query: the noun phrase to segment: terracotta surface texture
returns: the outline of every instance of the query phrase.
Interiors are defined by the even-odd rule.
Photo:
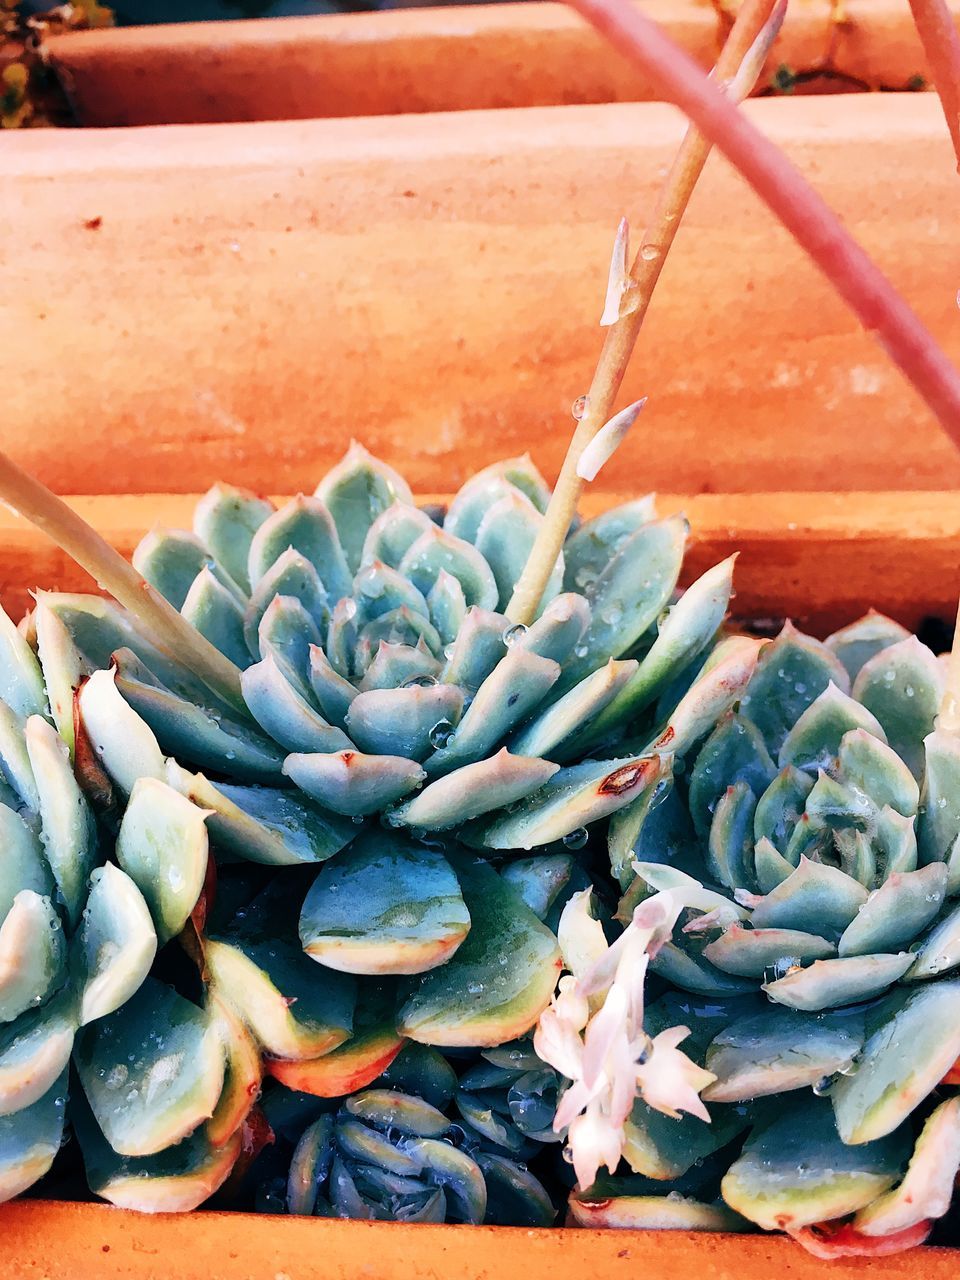
[[[807,1255],[800,1247],[781,1237],[645,1232],[433,1226],[399,1227],[395,1224],[290,1218],[268,1220],[260,1216],[216,1213],[150,1217],[92,1205],[21,1202],[0,1207],[4,1280],[31,1280],[64,1275],[64,1259],[69,1257],[69,1280],[300,1280],[394,1280],[399,1274],[412,1280],[552,1280],[562,1276],[585,1280],[634,1280],[639,1275],[664,1280],[736,1280],[744,1275],[775,1276],[780,1280],[853,1280],[858,1277],[882,1280],[956,1280],[958,1253],[934,1248],[894,1256],[825,1263]]]
[[[174,25],[86,33],[50,41],[52,62],[64,78],[81,124],[124,125],[391,114],[395,113],[642,100],[656,96],[648,83],[563,5],[521,3],[223,23]],[[792,0],[785,26],[768,62],[761,89],[781,65],[801,77],[798,88],[825,91],[908,87],[926,68],[905,0]],[[735,4],[719,0],[640,0],[641,8],[655,18],[705,67],[711,66]]]
[[[9,370],[4,396],[4,446],[60,492],[192,491],[216,477],[264,490],[311,489],[353,436],[401,467],[417,490],[453,490],[479,465],[532,448],[545,475],[555,476],[572,427],[570,405],[586,386],[601,343],[599,320],[615,222],[622,211],[640,228],[684,128],[677,112],[660,103],[349,120],[104,131],[36,131],[4,138],[5,198],[0,204],[1,346]],[[715,490],[942,488],[960,484],[960,458],[886,357],[723,159],[714,156],[694,196],[661,280],[623,391],[623,404],[646,393],[650,403],[598,486],[620,489]],[[925,94],[759,100],[745,108],[815,183],[956,358],[960,353],[956,169],[937,100]]]
[[[662,493],[656,503],[662,515],[683,511],[691,522],[691,536],[682,579],[686,583],[734,551],[739,551],[733,614],[744,619],[789,617],[820,634],[854,619],[873,606],[914,627],[930,615],[952,620],[958,590],[957,547],[960,542],[960,493],[883,492],[879,493],[780,493],[684,496]],[[30,606],[30,589],[96,590],[93,581],[48,540],[23,521],[0,508],[0,601],[16,619]],[[70,503],[127,556],[150,528],[189,528],[197,495],[146,494],[72,498]],[[586,493],[580,510],[588,516],[637,494]],[[443,495],[425,495],[427,501],[444,501]]]

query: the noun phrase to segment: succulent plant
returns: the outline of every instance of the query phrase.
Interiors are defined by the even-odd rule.
[[[587,1028],[574,1081],[524,1039],[554,997],[560,967],[590,968],[568,954],[574,915],[591,931],[590,1011],[561,983],[547,1047],[573,1018],[640,997],[622,1053],[639,1064],[608,1177],[574,1188],[568,1210],[575,1223],[789,1230],[817,1251],[913,1244],[946,1209],[960,1148],[954,1102],[940,1087],[960,1053],[960,739],[941,716],[946,669],[913,635],[875,613],[819,643],[788,625],[773,642],[727,629],[732,559],[676,592],[686,526],[635,502],[573,528],[539,616],[527,629],[503,613],[542,518],[547,489],[526,458],[489,468],[468,482],[443,513],[418,509],[400,477],[356,446],[317,490],[282,507],[219,485],[198,506],[194,533],[153,531],[134,555],[143,575],[240,671],[240,699],[216,691],[129,612],[98,598],[41,592],[25,626],[0,625],[6,674],[0,718],[3,817],[27,853],[13,864],[0,943],[36,958],[38,1007],[9,1004],[11,1080],[29,1045],[64,1040],[41,1094],[16,1095],[5,1193],[16,1194],[49,1167],[61,1137],[70,1051],[79,1082],[68,1107],[93,1191],[115,1203],[150,1210],[195,1207],[234,1174],[264,1209],[406,1220],[549,1223],[570,1180],[550,1154],[595,1127],[605,1104],[589,1081],[597,1033]],[[256,1123],[272,1126],[277,1144],[243,1174]],[[600,924],[583,915],[591,883]]]
[[[497,1186],[515,1176],[502,1164],[549,1142],[559,1078],[525,1047],[498,1048],[529,1031],[554,992],[559,965],[556,925],[569,896],[587,887],[591,825],[637,802],[649,805],[670,781],[669,749],[698,737],[734,701],[755,667],[760,641],[718,638],[731,589],[731,559],[676,596],[686,530],[682,518],[656,519],[650,499],[629,504],[573,529],[537,619],[526,629],[502,614],[538,528],[549,493],[527,458],[488,468],[466,484],[445,513],[420,511],[399,475],[355,446],[317,490],[282,507],[219,485],[198,505],[194,533],[152,532],[133,557],[146,578],[240,671],[240,697],[216,691],[133,614],[99,597],[43,592],[20,630],[3,621],[6,709],[0,717],[0,755],[11,822],[46,849],[11,887],[9,936],[23,956],[21,915],[51,952],[51,972],[72,945],[71,982],[52,977],[41,1011],[19,1010],[14,1036],[76,1008],[64,1042],[86,1094],[70,1107],[92,1190],[116,1203],[150,1210],[193,1207],[222,1184],[237,1158],[262,1079],[316,1098],[345,1098],[372,1084],[407,1043],[500,1054],[469,1069],[457,1093],[458,1129]],[[13,1195],[44,1170],[12,1149]],[[48,1088],[61,1099],[65,1056]],[[63,900],[54,910],[50,867]]]
[[[279,1137],[286,1174],[268,1179],[257,1187],[257,1205],[286,1213],[413,1222],[457,1222],[526,1226],[550,1226],[557,1210],[545,1188],[526,1164],[543,1143],[555,1140],[549,1126],[554,1112],[542,1078],[514,1088],[525,1076],[551,1077],[550,1087],[555,1092],[558,1080],[525,1046],[507,1046],[466,1071],[472,1088],[480,1088],[484,1099],[513,1090],[509,1106],[498,1119],[496,1108],[499,1096],[487,1108],[476,1094],[467,1094],[442,1056],[434,1050],[412,1045],[375,1086],[352,1094],[336,1109],[324,1109],[304,1126],[299,1118],[317,1109],[304,1097],[271,1095],[264,1104],[268,1117],[282,1112]],[[544,1132],[516,1128],[512,1117],[544,1122]],[[496,1065],[501,1060],[521,1063],[528,1071]],[[267,1164],[276,1167],[279,1154],[271,1152]],[[460,1116],[450,1119],[454,1095]]]
[[[933,724],[944,693],[944,668],[923,643],[886,618],[873,614],[820,643],[788,626],[763,651],[736,709],[727,712],[675,773],[672,788],[657,806],[636,804],[611,818],[608,851],[623,893],[618,914],[625,921],[649,894],[667,889],[683,907],[679,928],[650,961],[666,992],[648,1011],[648,1023],[688,1021],[696,1058],[715,1078],[701,1091],[712,1117],[671,1123],[638,1102],[627,1128],[626,1160],[640,1178],[683,1182],[702,1161],[711,1162],[710,1198],[668,1210],[680,1223],[717,1222],[730,1210],[765,1229],[787,1229],[822,1252],[883,1240],[888,1248],[917,1241],[946,1210],[960,1161],[960,1137],[953,1119],[956,1105],[939,1087],[960,1054],[960,888],[955,857],[960,824],[956,737]],[[646,1186],[622,1206],[595,1207],[610,1195],[585,1188],[573,1211],[579,1220],[598,1222],[607,1213],[638,1222],[659,1214]],[[838,1243],[831,1244],[837,1222],[852,1217]]]
[[[42,674],[32,650],[5,616],[0,618],[4,663],[3,700],[0,704],[0,821],[4,853],[0,876],[0,1194],[5,1199],[27,1188],[48,1170],[62,1141],[69,1092],[73,1111],[89,1110],[122,1157],[150,1157],[211,1117],[223,1089],[224,1064],[217,1030],[206,1012],[149,975],[158,949],[185,926],[203,888],[209,848],[201,811],[147,778],[136,785],[117,830],[100,825],[75,778],[67,746],[50,722]],[[194,1066],[187,1075],[177,1066],[187,1055]],[[72,1059],[75,1075],[72,1087],[67,1079]]]

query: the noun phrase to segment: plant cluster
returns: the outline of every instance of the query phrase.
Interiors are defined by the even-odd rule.
[[[688,527],[643,498],[573,527],[532,624],[504,614],[544,519],[550,493],[528,458],[477,473],[443,510],[418,508],[401,476],[355,444],[312,494],[279,506],[221,484],[199,503],[191,531],[153,530],[133,554],[136,568],[238,671],[242,701],[216,694],[127,611],[98,597],[42,592],[21,628],[2,620],[1,813],[7,851],[0,903],[0,1187],[15,1196],[47,1173],[70,1125],[93,1193],[142,1210],[194,1208],[219,1191],[219,1202],[304,1214],[549,1225],[568,1206],[573,1221],[788,1229],[816,1247],[836,1229],[887,1248],[917,1241],[946,1210],[960,1158],[960,1103],[943,1083],[960,1054],[960,737],[936,722],[946,668],[914,635],[874,614],[820,642],[787,626],[771,641],[729,625],[733,559],[677,590]]]

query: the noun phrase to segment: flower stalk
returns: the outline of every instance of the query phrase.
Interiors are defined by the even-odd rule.
[[[528,625],[534,618],[561,550],[584,485],[580,462],[585,450],[608,423],[649,304],[684,213],[711,151],[711,141],[692,126],[687,132],[671,168],[629,273],[622,274],[626,258],[626,227],[622,222],[614,244],[613,261],[602,323],[610,325],[584,407],[531,553],[505,613],[512,622]],[[712,73],[727,94],[738,100],[748,95],[759,76],[768,50],[779,30],[786,8],[786,0],[745,0]],[[619,308],[612,314],[616,292],[620,294]],[[622,276],[619,291],[614,277]]]
[[[684,111],[696,127],[726,156],[824,273],[847,304],[911,382],[956,445],[960,448],[960,374],[926,327],[833,212],[785,156],[660,28],[626,0],[569,0],[572,5],[655,83],[661,96]]]
[[[911,10],[943,109],[947,125],[959,166],[960,162],[960,39],[952,16],[945,0],[910,0]]]
[[[17,514],[29,520],[46,534],[95,579],[99,587],[108,592],[147,627],[153,639],[172,653],[216,694],[238,709],[244,709],[238,669],[173,608],[101,535],[45,486],[0,451],[0,499]]]

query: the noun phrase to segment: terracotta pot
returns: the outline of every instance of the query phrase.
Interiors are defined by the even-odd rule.
[[[684,510],[692,526],[682,581],[688,582],[733,551],[739,551],[735,613],[743,619],[789,616],[798,624],[824,634],[875,606],[913,628],[930,616],[951,620],[957,606],[957,547],[960,542],[960,494],[953,492],[885,492],[871,493],[772,493],[681,495],[663,492],[656,503],[662,515]],[[18,618],[30,604],[30,591],[38,585],[64,590],[95,591],[95,584],[56,547],[26,523],[0,507],[0,599],[10,614]],[[127,556],[147,530],[156,527],[189,528],[197,495],[142,494],[75,497],[70,503]],[[588,516],[636,494],[587,492],[580,506]],[[427,501],[445,501],[450,495],[425,494]],[[201,478],[215,480],[212,471]]]
[[[11,376],[3,389],[5,447],[61,492],[191,491],[212,476],[282,493],[312,487],[354,434],[403,468],[420,491],[456,488],[473,467],[535,446],[544,473],[556,473],[571,424],[570,405],[585,388],[600,342],[599,318],[615,221],[621,210],[641,225],[683,128],[677,112],[658,103],[351,120],[111,131],[39,131],[3,140],[7,198],[0,205],[5,294],[0,341]],[[727,165],[715,157],[695,195],[651,309],[623,397],[650,396],[643,417],[599,486],[697,490],[937,488],[960,485],[960,458],[882,352]],[[746,109],[814,181],[953,354],[960,357],[955,167],[938,102],[931,94],[756,100]]]
[[[67,86],[81,124],[123,125],[390,114],[480,108],[643,100],[653,97],[650,86],[563,5],[510,4],[446,9],[421,8],[365,14],[151,27],[88,33],[50,41],[50,53]],[[832,0],[794,0],[783,32],[772,54],[762,89],[781,65],[800,75],[799,88],[827,89],[906,88],[926,71],[906,0],[848,0],[844,16]],[[725,26],[724,13],[736,6],[707,0],[638,0],[706,67],[712,63]]]
[[[5,1278],[16,1280],[62,1275],[64,1257],[70,1258],[70,1280],[264,1280],[393,1280],[401,1275],[410,1280],[476,1280],[480,1277],[502,1280],[552,1280],[559,1276],[587,1280],[630,1280],[647,1273],[661,1280],[726,1280],[741,1274],[776,1275],[784,1280],[848,1280],[869,1275],[870,1280],[915,1280],[921,1266],[924,1280],[956,1280],[958,1252],[930,1247],[918,1253],[826,1264],[810,1256],[785,1238],[687,1233],[418,1226],[212,1213],[150,1217],[101,1206],[25,1202],[0,1208]]]

